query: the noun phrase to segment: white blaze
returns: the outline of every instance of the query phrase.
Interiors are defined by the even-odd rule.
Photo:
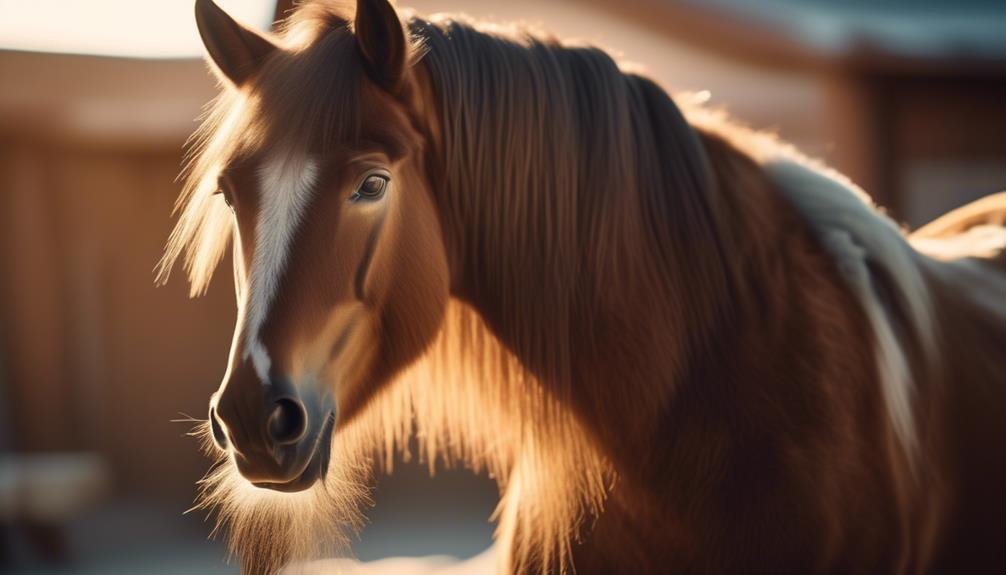
[[[246,297],[247,323],[243,360],[251,359],[257,374],[263,384],[268,384],[271,359],[259,336],[286,267],[291,242],[300,224],[317,176],[317,166],[313,160],[302,155],[287,153],[278,153],[267,159],[259,171],[259,212],[256,227],[255,244],[251,268],[251,277]]]

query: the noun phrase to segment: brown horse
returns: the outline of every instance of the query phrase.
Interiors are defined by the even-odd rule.
[[[449,17],[400,16],[388,1],[306,2],[288,19],[279,38],[242,28],[209,0],[196,1],[199,30],[224,88],[196,139],[178,224],[161,265],[162,280],[180,256],[198,295],[232,239],[239,316],[226,373],[210,403],[210,445],[223,459],[205,482],[203,504],[216,510],[247,573],[271,573],[290,561],[319,556],[346,541],[343,527],[357,525],[374,461],[386,461],[415,434],[428,464],[460,462],[490,472],[500,483],[497,544],[500,572],[661,573],[894,573],[1006,571],[1006,318],[1005,195],[953,214],[908,238],[846,180],[771,139],[697,108],[684,111],[652,80],[622,69],[604,52],[520,30],[492,28]]]

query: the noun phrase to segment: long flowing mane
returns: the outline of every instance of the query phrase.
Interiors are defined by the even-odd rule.
[[[272,567],[324,553],[348,540],[341,526],[358,526],[374,458],[390,469],[394,453],[408,450],[410,437],[418,438],[421,458],[431,465],[461,463],[497,478],[504,494],[497,510],[499,554],[506,568],[564,572],[579,526],[600,510],[615,475],[573,407],[577,378],[571,356],[614,345],[628,358],[647,335],[627,325],[597,324],[590,310],[641,299],[665,316],[677,318],[676,332],[689,334],[677,368],[684,371],[686,354],[700,351],[727,315],[734,278],[728,255],[734,241],[717,220],[722,210],[699,138],[667,94],[650,80],[625,70],[600,49],[563,43],[534,31],[480,25],[459,18],[411,18],[407,21],[414,40],[414,60],[428,72],[441,130],[443,157],[429,157],[443,226],[456,226],[453,236],[469,238],[466,246],[448,246],[462,266],[483,280],[464,300],[491,294],[504,304],[492,326],[461,299],[452,301],[440,334],[429,351],[377,397],[362,416],[335,435],[331,470],[322,485],[294,496],[261,492],[245,484],[230,465],[218,465],[205,481],[201,505],[215,511],[235,550],[244,560]],[[195,295],[205,291],[234,231],[229,210],[213,196],[219,170],[231,157],[264,144],[282,118],[287,135],[318,146],[351,145],[360,76],[349,26],[351,8],[336,2],[312,2],[300,7],[287,24],[284,37],[289,50],[263,69],[261,84],[246,93],[223,92],[192,142],[178,222],[158,271],[162,282],[178,259],[182,259]],[[651,396],[633,401],[667,402],[671,389],[652,389]],[[502,330],[519,336],[505,345],[492,335]],[[574,350],[573,334],[589,342]]]

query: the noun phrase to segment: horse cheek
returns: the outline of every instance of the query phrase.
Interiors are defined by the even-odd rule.
[[[441,327],[449,298],[449,276],[446,255],[439,229],[430,205],[427,218],[414,213],[410,218],[408,229],[394,235],[395,248],[389,259],[391,284],[388,291],[382,316],[382,355],[388,377],[412,363],[432,344]]]

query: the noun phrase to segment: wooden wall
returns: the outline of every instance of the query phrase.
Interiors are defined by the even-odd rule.
[[[179,190],[177,178],[185,135],[214,88],[201,63],[115,61],[96,58],[0,53],[0,85],[18,87],[0,97],[0,346],[7,410],[14,446],[21,451],[87,450],[101,452],[110,466],[118,492],[187,498],[207,465],[185,433],[189,425],[170,422],[182,413],[204,417],[208,398],[222,375],[235,313],[230,277],[225,268],[206,297],[190,302],[182,275],[165,287],[154,288],[153,270],[171,227],[171,208]],[[161,108],[135,103],[160,99],[170,103]],[[32,77],[13,78],[26,70],[37,70]],[[117,115],[115,121],[101,122],[106,114]]]

